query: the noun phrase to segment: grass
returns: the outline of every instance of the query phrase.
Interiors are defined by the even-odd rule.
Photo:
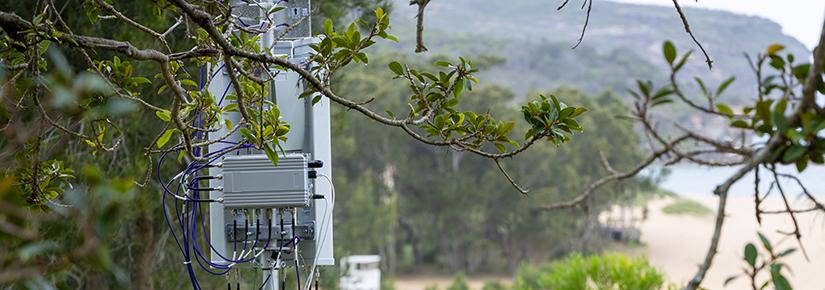
[[[662,210],[665,214],[678,215],[708,216],[714,212],[711,209],[700,203],[689,199],[680,198],[675,200],[668,205],[662,208]]]

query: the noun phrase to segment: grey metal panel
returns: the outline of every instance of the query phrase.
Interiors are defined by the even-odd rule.
[[[226,208],[269,208],[292,207],[308,207],[311,196],[309,185],[307,162],[306,156],[302,154],[291,154],[280,158],[278,165],[274,166],[266,156],[261,154],[249,155],[229,156],[223,159],[223,203]]]
[[[278,105],[280,110],[283,121],[287,122],[291,126],[291,130],[286,134],[287,139],[283,144],[283,148],[287,151],[291,151],[310,152],[309,148],[310,144],[309,135],[311,131],[312,106],[310,102],[312,98],[307,98],[299,99],[298,97],[305,89],[305,82],[295,71],[280,71],[274,82],[271,90],[274,102]],[[313,51],[309,45],[317,42],[316,38],[285,41],[279,41],[275,43],[274,50],[274,54],[279,55],[286,55],[291,63],[304,64],[309,57],[311,52]]]

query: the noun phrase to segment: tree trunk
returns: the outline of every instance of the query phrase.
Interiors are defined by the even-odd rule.
[[[152,215],[143,213],[136,222],[136,233],[134,233],[135,240],[138,244],[139,251],[139,255],[136,262],[136,266],[133,275],[135,289],[142,290],[154,290],[152,277],[154,262],[154,256],[157,249],[157,242],[155,238]]]

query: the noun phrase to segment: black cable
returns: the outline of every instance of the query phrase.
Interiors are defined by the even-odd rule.
[[[301,290],[301,283],[300,274],[299,263],[297,259],[295,260],[296,274],[297,284],[298,290]]]
[[[269,281],[271,277],[271,274],[269,274],[266,278],[263,283],[258,289],[258,290],[262,290],[266,285]]]
[[[267,239],[268,243],[271,241],[272,235],[272,218],[270,215],[268,218],[268,235]]]
[[[248,241],[248,230],[249,226],[248,223],[249,221],[245,215],[244,226],[244,239],[243,250],[246,250],[246,248]]]
[[[259,240],[260,226],[260,221],[258,216],[256,214],[256,232],[255,241],[257,242]]]
[[[279,246],[279,251],[282,251],[283,244],[285,231],[284,230],[284,225],[283,212],[279,211],[280,225],[279,229],[280,233]]]

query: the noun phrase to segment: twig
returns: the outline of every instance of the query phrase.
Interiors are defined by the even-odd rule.
[[[691,30],[687,19],[679,4],[678,5],[678,0],[672,0],[673,3],[679,15],[686,32],[689,34],[693,41],[700,49],[705,57],[705,61],[711,70],[713,62],[703,46],[696,38]]]

